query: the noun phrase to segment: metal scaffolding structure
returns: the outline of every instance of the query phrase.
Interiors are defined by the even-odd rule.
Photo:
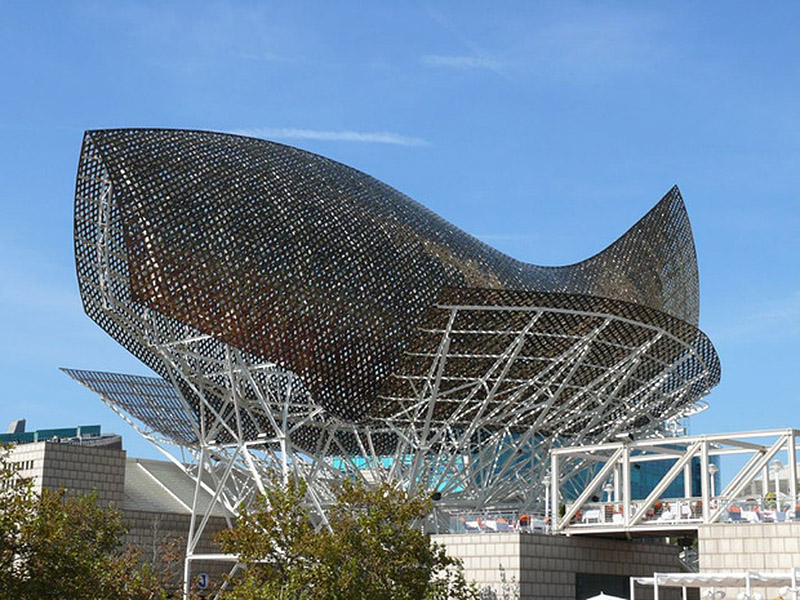
[[[550,455],[554,504],[564,503],[566,512],[552,511],[552,531],[570,534],[663,533],[695,530],[701,525],[730,521],[743,522],[794,520],[800,518],[796,511],[798,496],[797,442],[800,431],[795,428],[657,439],[629,440],[552,449]],[[654,462],[668,463],[669,468],[644,498],[634,498],[631,489],[632,467]],[[741,455],[745,463],[724,487],[715,485],[716,457]],[[788,491],[782,495],[779,485],[772,488],[770,481],[770,468],[783,457],[789,469]],[[664,498],[664,493],[679,476],[683,476],[684,490],[679,497]],[[692,470],[695,465],[700,469],[700,490],[692,488]],[[582,484],[577,490],[572,477],[577,472],[583,474]],[[752,494],[752,482],[760,482],[761,494]],[[566,484],[574,500],[567,500],[563,492]],[[584,484],[587,465],[594,476]]]
[[[251,495],[292,476],[307,480],[310,506],[324,527],[326,509],[342,479],[389,483],[436,498],[432,529],[447,527],[451,511],[544,510],[549,451],[565,445],[612,440],[617,434],[658,435],[665,421],[693,413],[720,377],[719,361],[710,340],[696,327],[699,307],[695,251],[685,207],[676,187],[614,244],[588,260],[564,268],[523,264],[472,238],[402,194],[356,170],[301,150],[250,138],[204,132],[153,130],[106,130],[85,134],[76,184],[75,245],[78,279],[85,312],[160,376],[156,378],[67,370],[183,468],[231,515],[245,508]],[[187,570],[208,517],[194,507],[187,549]]]

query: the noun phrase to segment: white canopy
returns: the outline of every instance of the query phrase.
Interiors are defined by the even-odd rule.
[[[595,596],[585,599],[588,600],[624,600],[626,599],[615,596],[609,595],[602,592],[601,593]]]
[[[751,585],[758,585],[776,587],[793,585],[793,575],[791,571],[779,573],[744,572],[698,573],[658,573],[651,577],[637,577],[631,578],[635,583],[648,586],[654,586],[657,581],[659,587],[740,587],[746,585],[748,578]]]

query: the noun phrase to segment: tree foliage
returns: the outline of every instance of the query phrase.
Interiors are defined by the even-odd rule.
[[[460,561],[446,555],[444,548],[436,544],[418,527],[414,526],[431,512],[430,501],[419,496],[412,497],[387,485],[369,489],[359,485],[345,484],[338,493],[336,504],[328,511],[329,527],[314,528],[308,511],[305,507],[306,487],[303,482],[290,482],[285,486],[272,486],[249,513],[240,515],[234,528],[217,534],[224,552],[236,554],[248,566],[243,574],[232,581],[224,596],[228,600],[439,600],[465,600],[478,598],[474,587],[466,583]]]
[[[126,529],[119,512],[115,508],[98,506],[94,495],[70,496],[64,490],[35,492],[31,481],[19,476],[13,463],[9,462],[9,448],[0,446],[0,598],[13,598],[18,600],[49,599],[98,600],[146,600],[166,597],[160,575],[150,565],[140,565],[138,551],[123,546],[123,539]]]

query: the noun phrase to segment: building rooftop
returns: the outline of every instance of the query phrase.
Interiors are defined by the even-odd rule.
[[[125,482],[123,508],[130,510],[139,510],[151,512],[178,513],[190,514],[195,490],[194,480],[179,467],[171,462],[140,458],[128,458],[125,467]],[[198,499],[198,513],[204,514],[212,500],[211,494],[202,489]],[[224,510],[217,504],[211,514],[217,516],[224,516]]]
[[[26,419],[22,418],[12,421],[5,434],[0,434],[0,444],[23,444],[47,441],[54,441],[74,444],[121,448],[121,437],[116,434],[103,434],[100,425],[84,425],[68,428],[61,428],[41,429],[33,431],[26,431]]]

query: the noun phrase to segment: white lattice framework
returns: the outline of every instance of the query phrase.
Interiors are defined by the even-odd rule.
[[[696,531],[699,526],[742,519],[742,511],[757,506],[758,514],[749,515],[753,520],[768,518],[774,521],[800,517],[795,513],[798,497],[797,440],[800,431],[792,428],[652,439],[623,440],[552,449],[550,455],[551,470],[559,476],[552,483],[552,497],[565,505],[565,515],[553,514],[553,531],[569,534],[634,534],[665,535]],[[643,498],[635,498],[632,493],[631,470],[653,462],[665,465],[664,473]],[[719,457],[740,455],[742,465],[724,486],[716,484]],[[788,470],[787,491],[780,497],[780,487],[771,488],[769,470],[784,460]],[[579,487],[564,489],[563,485],[577,469],[593,476],[584,478]],[[665,497],[665,492],[682,475],[684,491],[677,497]],[[768,517],[760,514],[770,493],[775,495],[769,500],[774,506]],[[699,465],[699,489],[693,485],[693,467]],[[653,509],[656,504],[670,506],[656,513]],[[752,494],[753,483],[760,487],[760,494]],[[604,490],[607,496],[598,501]]]
[[[309,371],[311,380],[327,372],[334,380],[349,363],[366,373],[376,359],[368,348],[400,348],[398,362],[377,361],[381,369],[393,364],[388,383],[353,381],[360,402],[368,390],[381,390],[365,404],[351,408],[333,393],[343,384],[321,385],[327,404],[316,398],[308,381],[258,354],[259,343],[233,344],[225,336],[239,335],[248,306],[229,307],[210,328],[227,326],[223,336],[201,330],[226,293],[195,299],[179,255],[185,248],[161,247],[159,226],[176,227],[175,222],[151,223],[172,200],[168,184],[129,168],[127,152],[136,153],[148,143],[149,132],[132,133],[123,152],[112,137],[86,135],[76,187],[75,246],[83,306],[92,318],[163,377],[157,378],[68,370],[196,481],[187,549],[186,586],[192,561],[212,558],[195,551],[215,506],[222,506],[229,520],[246,508],[251,497],[276,481],[302,477],[308,484],[308,504],[322,528],[339,483],[347,478],[371,485],[382,482],[434,497],[433,531],[447,527],[450,513],[499,511],[542,512],[546,505],[549,450],[567,445],[604,442],[623,432],[640,436],[658,435],[665,423],[703,408],[701,398],[719,381],[719,362],[709,340],[693,325],[674,316],[676,309],[696,319],[696,268],[688,221],[677,190],[671,191],[654,212],[605,252],[570,268],[529,267],[525,280],[540,276],[545,292],[502,288],[498,276],[517,282],[518,265],[459,233],[448,251],[434,228],[456,233],[391,189],[374,188],[413,216],[399,225],[409,252],[422,248],[425,260],[436,259],[453,272],[470,274],[460,285],[477,282],[497,288],[455,287],[437,280],[438,298],[401,343],[369,345],[358,328],[368,322],[376,333],[391,328],[372,318],[376,309],[367,307],[353,324],[353,345],[336,345],[336,369]],[[281,355],[324,363],[325,357],[309,355],[314,340],[338,328],[326,320],[322,329],[287,338],[278,331]],[[323,163],[338,185],[347,186],[354,176],[356,194],[367,176]],[[157,146],[148,167],[161,174],[172,154]],[[581,464],[558,484],[575,486],[592,473]],[[178,133],[190,140],[189,157],[204,151],[202,134]],[[590,295],[593,286],[610,287],[614,282],[625,294],[609,297]],[[664,265],[650,265],[643,249],[664,250]],[[625,300],[641,286],[651,306]],[[642,272],[612,271],[627,260],[642,265]],[[222,261],[227,254],[199,265],[213,274]],[[652,307],[664,293],[673,315]],[[305,306],[307,290],[300,286],[293,310]],[[186,221],[168,235],[190,233],[194,224]],[[251,282],[237,279],[231,282],[239,295]],[[207,510],[200,510],[202,492],[213,496]],[[207,232],[229,241],[228,229]],[[286,149],[270,148],[279,163]],[[243,148],[250,148],[253,142],[231,137]]]
[[[488,513],[494,511],[544,513],[549,450],[567,444],[608,440],[636,423],[640,435],[655,435],[662,430],[664,414],[652,415],[654,398],[682,407],[693,380],[664,396],[656,390],[691,356],[690,350],[641,387],[649,391],[638,406],[630,406],[630,398],[618,394],[652,345],[669,333],[649,327],[647,342],[628,348],[625,356],[580,390],[569,404],[560,403],[560,395],[571,385],[570,376],[585,359],[598,336],[616,317],[609,315],[581,315],[597,319],[597,326],[586,334],[571,336],[570,343],[532,380],[513,382],[499,397],[496,393],[516,361],[535,360],[522,351],[536,324],[550,309],[543,307],[508,307],[446,306],[449,316],[426,378],[413,380],[419,396],[395,400],[402,408],[389,417],[358,427],[325,414],[324,410],[291,391],[294,379],[271,364],[255,363],[241,351],[226,347],[223,359],[210,359],[195,346],[210,340],[191,331],[181,340],[158,339],[157,329],[142,336],[167,364],[174,380],[67,370],[71,376],[100,394],[104,402],[197,481],[187,548],[187,565],[196,560],[233,559],[195,552],[216,503],[223,506],[229,519],[244,508],[251,496],[279,478],[303,478],[308,484],[308,504],[324,526],[326,507],[333,499],[337,485],[345,478],[365,483],[392,482],[401,487],[438,494],[432,529],[445,528],[452,512]],[[461,311],[524,311],[529,319],[519,330],[502,332],[511,341],[495,356],[483,376],[467,381],[446,377],[457,313]],[[292,433],[299,427],[317,427],[321,433],[315,454],[292,443]],[[389,432],[398,437],[397,451],[390,456],[376,452],[372,437]],[[576,486],[590,476],[584,465],[574,465],[561,484]],[[254,436],[244,434],[241,425],[244,420],[270,424]],[[189,387],[202,401],[197,412],[178,390]],[[436,422],[433,417],[436,407],[444,403],[452,407],[447,420]],[[590,413],[590,420],[578,434],[571,432],[575,419]],[[198,499],[203,489],[215,500],[202,512]],[[604,419],[622,404],[625,418],[609,422]],[[178,425],[165,435],[165,421]],[[472,331],[472,335],[492,336],[496,333]],[[270,387],[271,378],[279,379],[283,385]],[[348,446],[341,444],[340,435],[348,436]],[[685,408],[671,417],[686,415]]]

